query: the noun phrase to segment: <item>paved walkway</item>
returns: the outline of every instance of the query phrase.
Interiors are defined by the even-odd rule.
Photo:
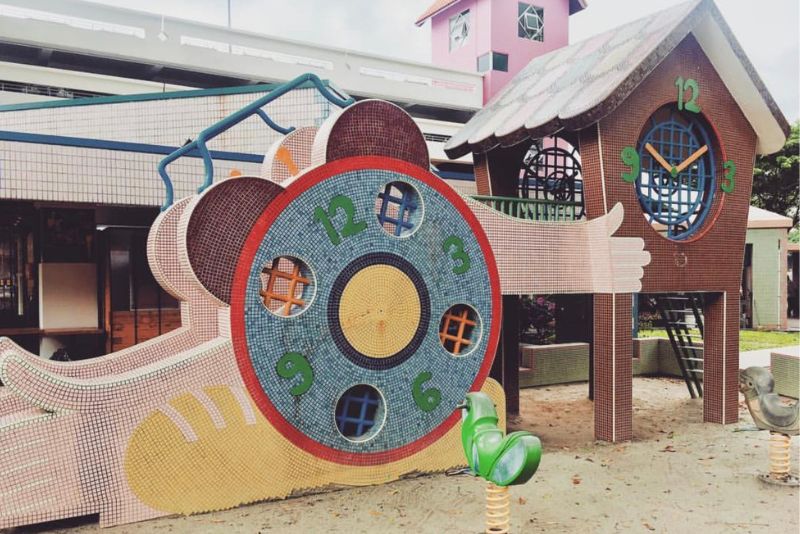
[[[744,369],[753,366],[770,367],[770,354],[773,352],[781,352],[787,354],[791,354],[800,357],[800,346],[796,345],[790,345],[790,346],[742,352],[740,353],[739,362],[740,369]]]

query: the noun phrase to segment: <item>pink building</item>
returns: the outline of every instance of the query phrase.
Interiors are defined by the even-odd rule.
[[[421,25],[430,18],[432,37],[432,62],[438,66],[485,73],[484,82],[484,103],[496,93],[534,58],[568,44],[568,16],[586,8],[586,0],[437,0],[417,19],[416,24]]]

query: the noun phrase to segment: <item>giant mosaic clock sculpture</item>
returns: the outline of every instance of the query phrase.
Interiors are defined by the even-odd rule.
[[[348,158],[315,169],[293,182],[275,206],[271,206],[248,237],[234,283],[232,307],[233,339],[238,339],[237,358],[250,394],[266,416],[289,440],[314,455],[341,463],[373,464],[396,459],[421,449],[451,428],[459,418],[453,407],[486,379],[498,333],[499,283],[489,246],[475,217],[458,195],[426,170],[391,158]]]
[[[648,221],[665,226],[667,238],[675,240],[689,239],[702,229],[711,212],[718,189],[725,193],[732,193],[735,186],[735,166],[731,160],[727,160],[712,127],[704,117],[697,100],[701,88],[695,80],[678,77],[675,82],[677,89],[677,102],[663,106],[652,115],[644,127],[636,147],[625,147],[620,156],[631,171],[622,174],[622,180],[634,183],[638,199]],[[723,176],[718,176],[718,162],[722,161]]]

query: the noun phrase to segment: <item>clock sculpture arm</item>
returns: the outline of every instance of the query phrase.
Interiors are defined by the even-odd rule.
[[[646,143],[645,148],[650,154],[663,168],[669,172],[673,172],[673,168],[661,155],[650,143]]]
[[[684,161],[676,167],[676,172],[680,173],[709,150],[707,145],[704,145],[692,154]]]
[[[639,292],[644,268],[650,261],[650,254],[645,250],[642,238],[612,237],[623,221],[624,209],[619,203],[606,215],[593,220],[568,223],[538,222],[509,217],[472,199],[466,199],[485,231],[491,244],[500,275],[502,294],[592,293],[618,293]]]

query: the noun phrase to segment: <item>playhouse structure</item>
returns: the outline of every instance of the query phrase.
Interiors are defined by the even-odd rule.
[[[580,168],[582,198],[588,219],[604,215],[619,202],[626,213],[619,235],[643,238],[653,260],[645,267],[642,292],[682,300],[675,314],[694,312],[687,303],[701,301],[705,322],[703,347],[694,346],[685,362],[688,374],[704,387],[704,420],[728,424],[737,421],[739,290],[754,156],[781,149],[790,127],[711,0],[695,0],[533,59],[445,147],[451,157],[473,152],[478,194],[510,198],[509,203],[534,205],[539,201],[519,199],[543,189],[553,198],[567,198],[576,191],[576,168]],[[632,438],[631,379],[631,331],[632,295],[614,292],[594,296],[592,347],[594,363],[595,436],[612,442]],[[573,265],[559,285],[568,289],[573,272],[597,267],[596,260],[585,266],[567,258],[560,265]],[[518,366],[518,352],[511,343],[503,353],[509,377]]]
[[[311,74],[237,101],[221,115],[210,94],[192,136],[176,150],[164,149],[175,131],[162,124],[163,146],[142,142],[165,108],[180,114],[181,100],[84,109],[85,121],[59,121],[46,132],[0,132],[0,148],[36,156],[17,159],[1,190],[7,198],[31,200],[25,181],[79,203],[88,193],[130,204],[156,197],[164,204],[146,239],[147,260],[158,286],[178,304],[181,327],[83,362],[48,362],[5,337],[0,343],[0,528],[97,513],[103,526],[177,513],[197,513],[334,486],[384,483],[411,473],[436,472],[464,464],[459,435],[460,406],[469,393],[483,391],[498,408],[500,434],[507,404],[516,410],[519,356],[516,310],[520,294],[593,294],[591,321],[596,436],[614,442],[632,436],[631,381],[631,307],[635,293],[683,294],[702,302],[706,334],[692,375],[703,375],[705,420],[725,424],[737,420],[739,282],[754,154],[779,149],[789,127],[710,0],[695,0],[568,47],[565,18],[586,6],[582,1],[548,1],[542,6],[513,1],[437,1],[418,22],[433,17],[435,39],[448,39],[447,54],[503,74],[485,76],[490,102],[445,145],[450,156],[474,155],[477,196],[465,196],[433,172],[425,137],[406,111],[384,100],[355,100]],[[80,233],[56,244],[51,254],[92,253],[92,242]],[[503,27],[524,41],[522,57],[500,49]],[[103,191],[101,179],[109,171],[131,178],[130,187]],[[109,120],[116,113],[145,116],[137,128]],[[70,188],[51,175],[55,167],[83,179]],[[23,109],[2,119],[24,125],[39,111]],[[492,20],[488,41],[477,41],[469,28]],[[69,293],[55,273],[48,281],[57,296]],[[94,127],[103,132],[103,139],[88,138]]]

